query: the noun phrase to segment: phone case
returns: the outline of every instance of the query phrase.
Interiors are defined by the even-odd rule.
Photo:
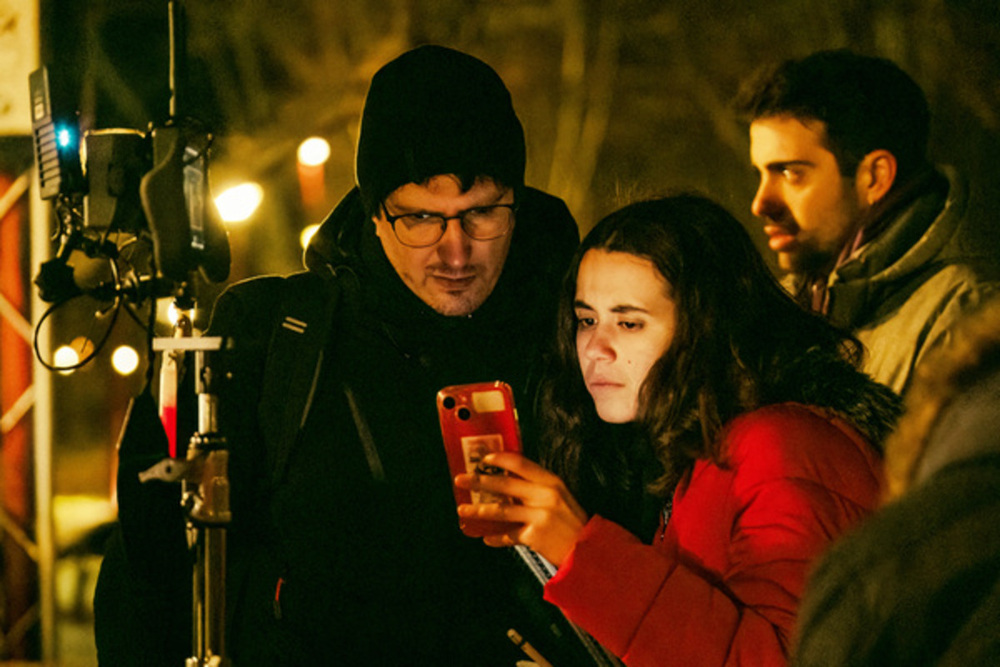
[[[501,469],[482,465],[481,460],[486,454],[497,451],[521,451],[520,431],[511,388],[502,381],[449,386],[437,393],[437,406],[444,444],[452,477],[462,473],[475,472],[482,474],[507,474]],[[459,525],[465,535],[476,537],[507,531],[512,527],[511,523],[460,518]],[[506,496],[484,493],[475,493],[453,486],[456,504],[511,502]]]

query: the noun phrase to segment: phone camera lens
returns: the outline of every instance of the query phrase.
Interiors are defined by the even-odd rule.
[[[456,402],[454,397],[448,396],[443,399],[442,405],[446,409],[450,409],[454,408]]]
[[[471,417],[471,413],[468,409],[463,407],[458,410],[457,414],[459,419],[463,420],[467,420]]]

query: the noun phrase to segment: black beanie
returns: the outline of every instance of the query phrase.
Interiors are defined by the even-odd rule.
[[[455,174],[468,184],[477,176],[487,176],[508,187],[519,188],[524,184],[525,145],[522,127],[514,111],[510,95],[497,73],[485,63],[469,55],[445,47],[426,45],[409,51],[382,67],[372,79],[362,115],[356,162],[356,178],[367,213],[376,214],[379,203],[394,190],[407,183],[422,183],[434,175]]]

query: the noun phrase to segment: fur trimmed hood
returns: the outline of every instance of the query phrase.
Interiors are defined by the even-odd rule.
[[[885,439],[893,430],[902,411],[902,401],[896,393],[845,362],[834,360],[818,354],[807,354],[799,360],[792,372],[783,372],[789,379],[776,390],[774,400],[768,400],[764,403],[793,401],[830,410],[850,423],[875,447],[883,452]]]

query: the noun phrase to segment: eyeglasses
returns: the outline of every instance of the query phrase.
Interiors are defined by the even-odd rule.
[[[390,215],[383,201],[380,205],[384,215],[401,244],[410,247],[427,247],[435,244],[443,237],[449,220],[456,219],[460,221],[461,228],[466,235],[475,240],[486,241],[497,239],[509,233],[514,223],[517,204],[499,204],[476,207],[462,211],[453,216],[445,216],[440,214],[423,212],[398,215]]]

